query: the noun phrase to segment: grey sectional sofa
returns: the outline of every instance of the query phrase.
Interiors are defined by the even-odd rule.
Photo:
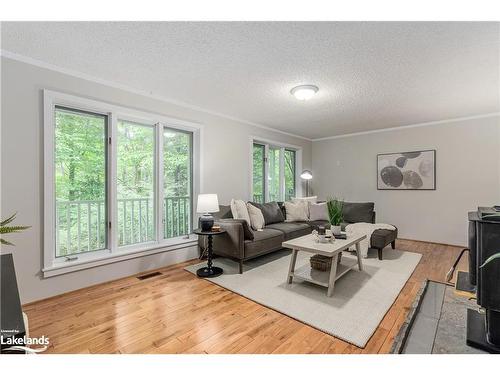
[[[329,221],[285,222],[286,216],[283,204],[275,202],[267,203],[263,205],[257,203],[249,202],[262,210],[266,224],[262,231],[253,231],[244,220],[232,218],[230,206],[220,206],[220,211],[214,215],[216,224],[220,225],[228,233],[213,238],[213,250],[216,255],[227,257],[239,262],[239,272],[243,273],[243,262],[250,259],[282,249],[282,242],[308,234],[319,226],[329,227]],[[358,222],[366,222],[375,223],[374,203],[356,203],[344,202],[344,223],[341,224],[343,230],[347,224]],[[382,249],[390,243],[394,249],[397,236],[397,229],[393,231],[379,229],[374,232],[371,239],[371,247],[378,250],[379,259],[382,259]],[[199,243],[202,248],[204,246],[200,237]]]

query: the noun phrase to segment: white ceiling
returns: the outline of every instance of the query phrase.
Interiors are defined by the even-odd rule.
[[[233,22],[228,23],[198,22],[157,22],[19,23],[3,22],[2,27],[2,49],[154,94],[225,115],[314,139],[324,137],[500,111],[499,84],[500,23],[488,22],[422,23],[412,22]],[[289,92],[293,86],[309,83],[316,85],[321,89],[311,101],[298,102]]]

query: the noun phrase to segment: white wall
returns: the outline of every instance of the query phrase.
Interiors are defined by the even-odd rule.
[[[87,286],[189,259],[196,257],[196,248],[191,248],[134,259],[45,279],[41,277],[43,232],[43,189],[43,132],[42,89],[50,89],[164,115],[203,124],[202,183],[203,192],[218,192],[220,203],[228,203],[232,197],[249,198],[249,177],[250,135],[303,147],[303,168],[311,167],[311,142],[205,113],[171,104],[158,100],[2,57],[1,74],[2,103],[1,128],[1,218],[17,210],[18,214],[17,223],[32,226],[28,231],[10,237],[16,245],[14,249],[3,247],[2,252],[13,252],[21,297],[24,303],[44,298]]]
[[[500,117],[494,117],[450,122],[418,127],[318,141],[313,142],[313,187],[316,194],[323,198],[330,196],[342,197],[347,201],[374,201],[377,213],[377,221],[394,224],[399,228],[399,237],[404,238],[465,246],[467,242],[467,212],[475,210],[478,206],[500,204]],[[377,190],[376,155],[380,153],[397,152],[427,149],[436,149],[436,191],[415,191]]]

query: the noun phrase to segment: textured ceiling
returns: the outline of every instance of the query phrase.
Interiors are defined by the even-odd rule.
[[[158,95],[201,108],[310,138],[317,138],[500,111],[499,77],[500,23],[446,22],[423,23],[411,22],[247,22],[218,23],[208,22],[171,22],[149,23],[140,22],[70,23],[4,23],[2,27],[2,49]],[[316,85],[321,89],[311,101],[299,102],[288,93],[293,86],[308,83]]]

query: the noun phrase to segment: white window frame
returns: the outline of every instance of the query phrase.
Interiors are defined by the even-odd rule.
[[[201,161],[203,125],[133,109],[104,102],[80,97],[50,90],[43,90],[44,126],[44,252],[43,276],[48,277],[133,258],[192,246],[197,243],[197,237],[193,235],[164,239],[161,217],[163,198],[163,161],[161,157],[163,150],[163,129],[167,127],[192,133],[192,203],[202,188],[200,176],[202,168]],[[77,254],[76,260],[55,256],[56,241],[55,234],[55,173],[54,169],[55,135],[54,115],[56,106],[108,115],[108,155],[107,196],[108,218],[107,230],[108,242],[107,249]],[[155,240],[148,242],[118,247],[118,219],[116,182],[117,162],[117,125],[119,119],[154,126],[155,130],[155,213],[154,218],[156,226]],[[191,217],[193,221],[196,216],[194,204],[191,204]]]
[[[300,172],[302,169],[302,147],[297,145],[289,144],[254,136],[251,135],[249,145],[249,164],[250,168],[249,181],[249,200],[253,200],[253,145],[256,143],[264,146],[264,155],[265,159],[264,168],[264,198],[265,202],[269,202],[269,188],[268,184],[269,166],[269,147],[280,148],[280,174],[279,178],[280,190],[280,200],[284,200],[285,196],[285,179],[284,156],[284,150],[287,149],[295,151],[295,190],[296,196],[302,196],[302,187],[300,183]]]

